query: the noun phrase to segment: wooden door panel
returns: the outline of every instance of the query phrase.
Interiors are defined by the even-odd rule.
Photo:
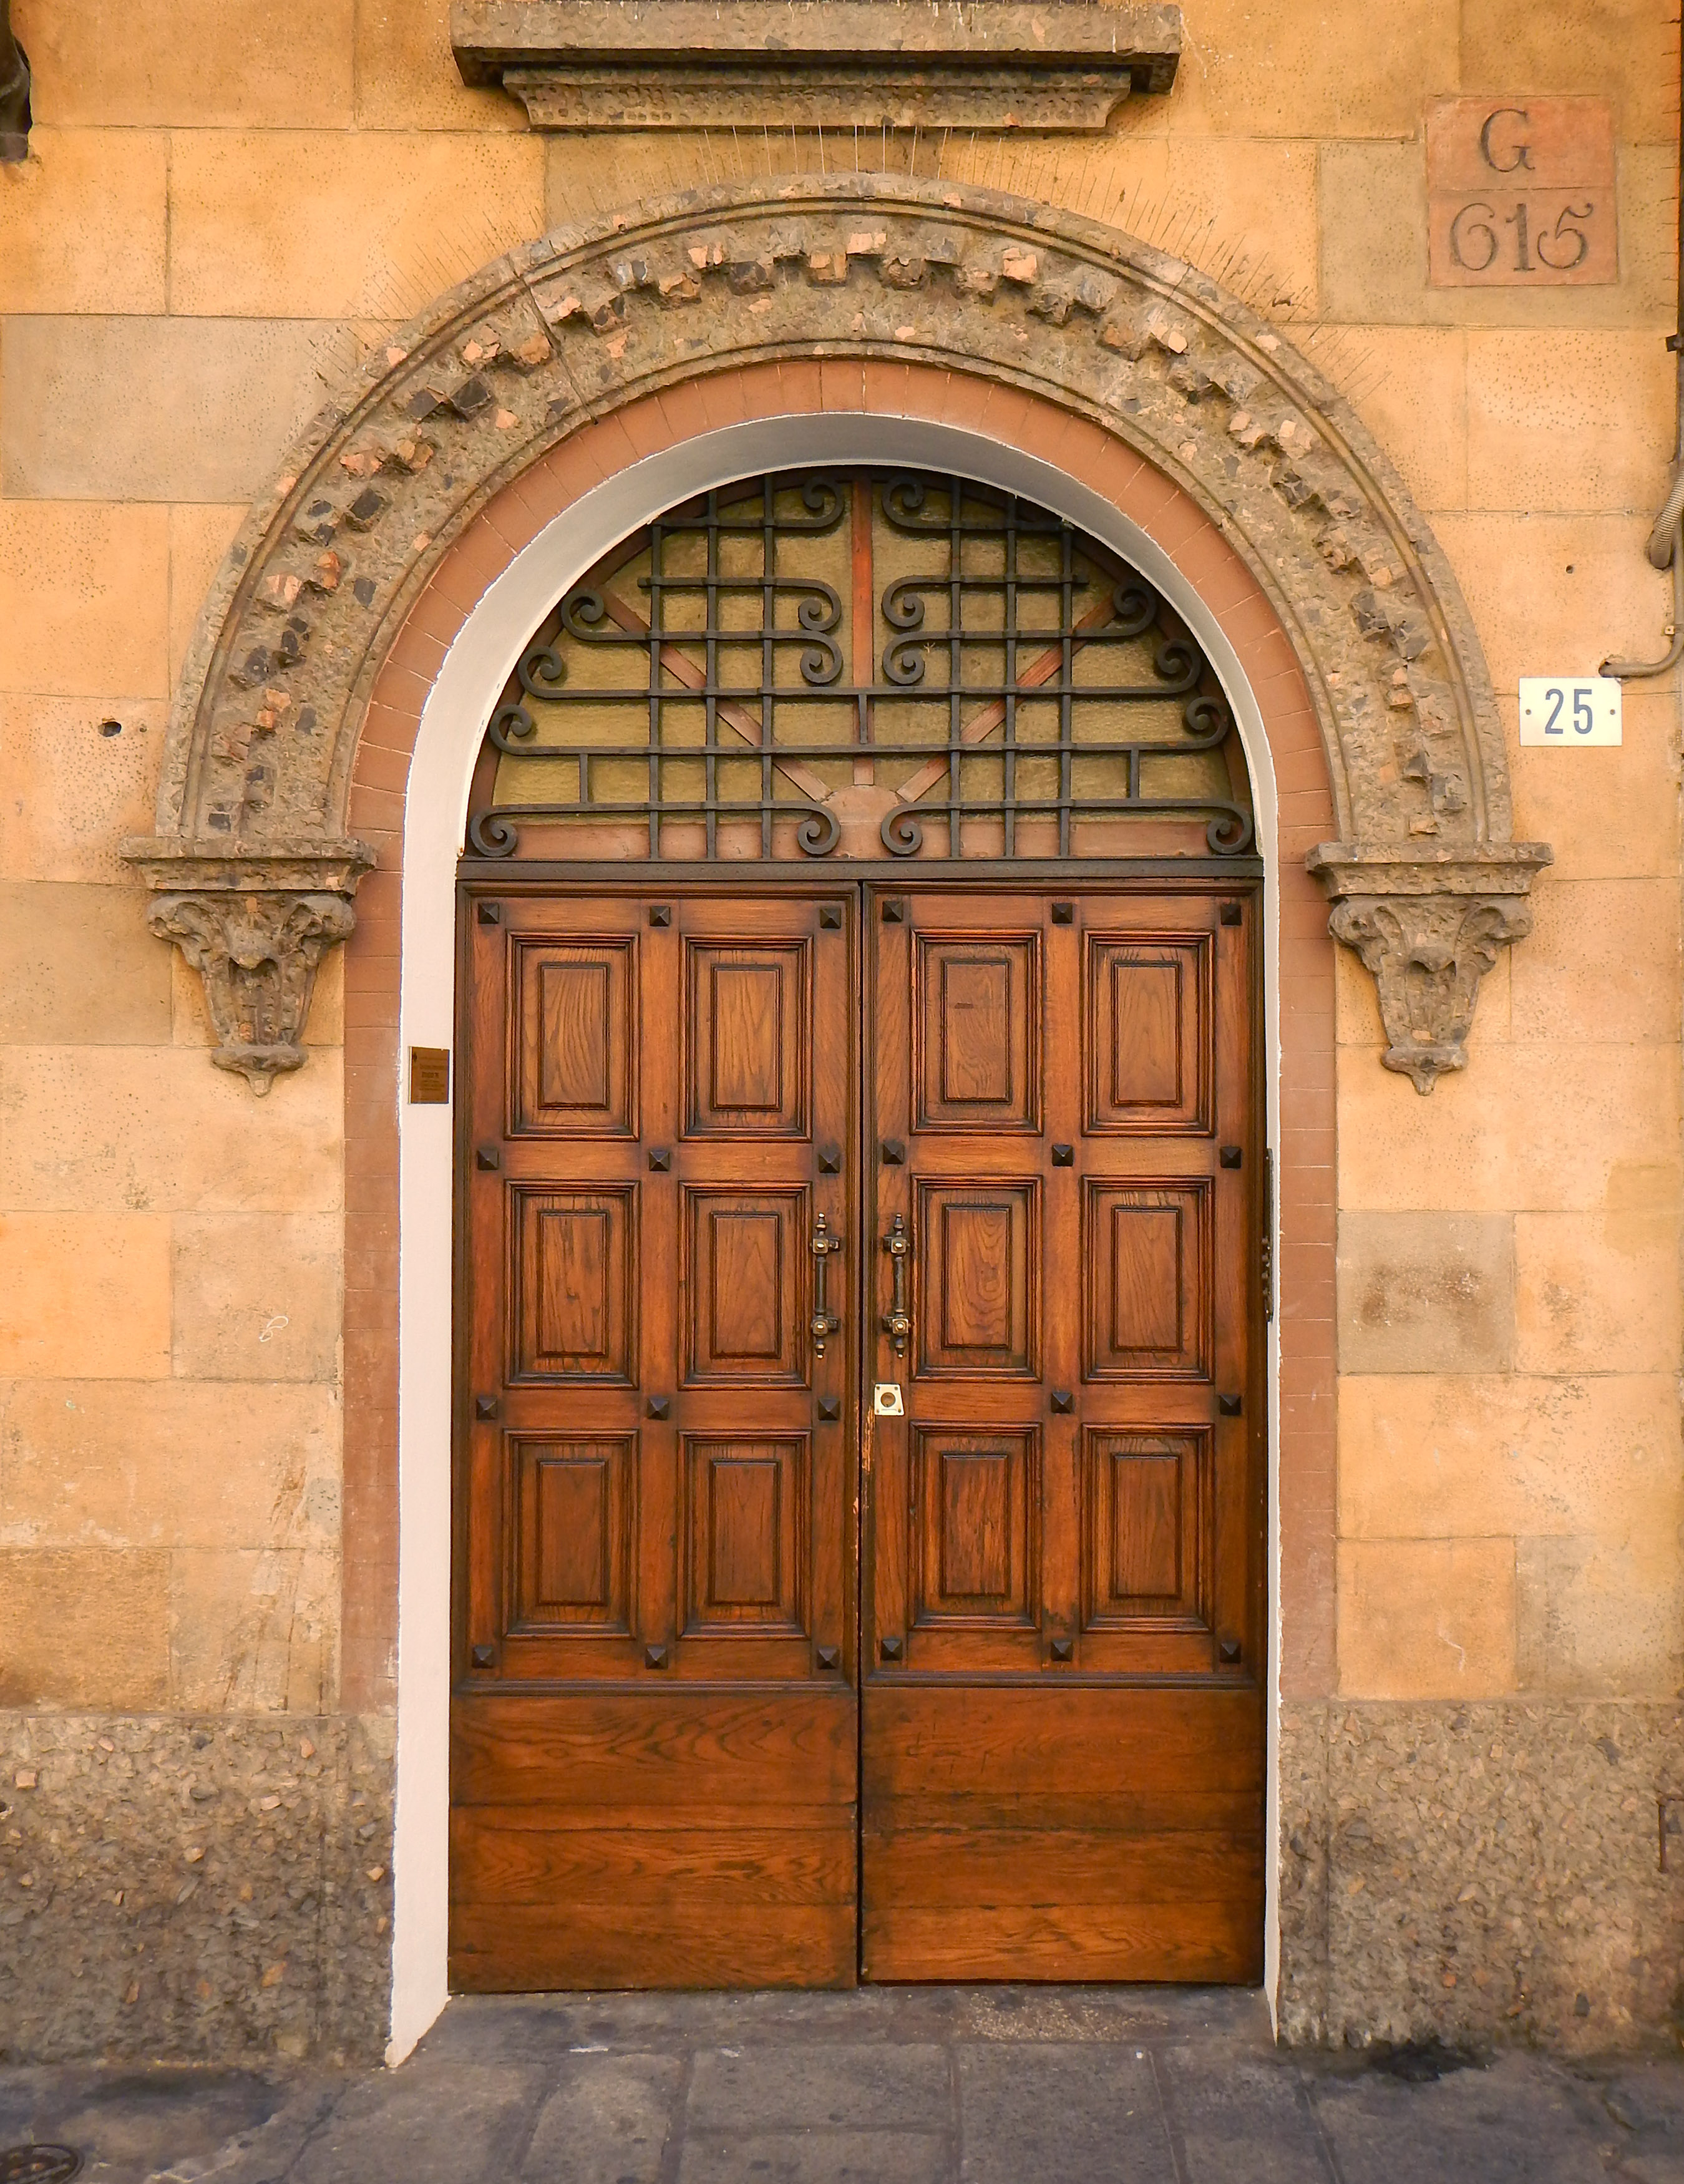
[[[807,1130],[811,952],[806,941],[722,944],[686,940],[683,1031],[686,1136],[800,1136]]]
[[[800,1186],[777,1191],[748,1191],[731,1186],[684,1186],[683,1190],[681,1287],[687,1330],[685,1385],[803,1385],[806,1370],[805,1314],[809,1194]]]
[[[915,1127],[923,1130],[1037,1130],[1040,1125],[1042,1072],[1040,933],[916,937],[913,966]]]
[[[851,1825],[845,1834],[847,1893],[839,1903],[811,1905],[763,1899],[747,1891],[741,1900],[721,1903],[712,1887],[700,1880],[665,1900],[642,1883],[608,1886],[600,1901],[570,1899],[564,1908],[454,1903],[449,1978],[454,1992],[521,1993],[572,1991],[839,1988],[856,1984],[856,1923],[852,1870],[856,1852]]]
[[[508,1457],[510,1631],[538,1634],[574,1631],[596,1635],[627,1634],[631,1629],[636,1435],[569,1440],[511,1434],[505,1440]]]
[[[637,1079],[638,990],[636,935],[566,940],[549,939],[516,943],[512,978],[516,1006],[510,1023],[510,1134],[593,1137],[634,1135],[638,1107]]]
[[[920,1332],[918,1371],[923,1377],[1034,1377],[1038,1370],[1041,1243],[1040,1180],[1000,1178],[918,1182],[915,1223],[915,1322]]]
[[[1261,1739],[1252,1733],[1248,1695],[1085,1685],[1055,1688],[905,1685],[868,1690],[863,1717],[863,1975],[871,1979],[1052,1979],[1253,1981],[1261,1975],[1263,1777]]]
[[[906,1417],[874,1420],[867,1511],[862,1708],[862,1964],[870,1978],[1256,1978],[1261,1967],[1263,1702],[1261,1379],[1254,1335],[1258,1145],[1252,1058],[1252,904],[1194,889],[1124,891],[1073,881],[1048,894],[914,886],[868,908],[876,1234],[900,1217],[910,1235],[912,1330],[902,1356],[879,1336],[874,1376],[903,1381]],[[875,1318],[893,1306],[892,1254],[878,1253]]]
[[[807,1436],[750,1439],[685,1438],[685,1532],[688,1584],[683,1633],[742,1636],[758,1631],[800,1635],[805,1631],[804,1579],[807,1542]]]
[[[1223,1894],[1205,1904],[1142,1903],[1123,1885],[1103,1899],[1090,1903],[1062,1899],[1054,1905],[933,1910],[921,1905],[878,1909],[867,1894],[862,1941],[862,1976],[874,1982],[929,1981],[1258,1983],[1263,1965],[1258,1914],[1234,1886],[1237,1853],[1225,1861],[1228,1880]],[[1252,1853],[1259,1875],[1245,1894],[1262,1899],[1260,1859]]]
[[[935,1637],[945,1631],[962,1633],[968,1642],[979,1631],[1012,1641],[997,1657],[1010,1661],[1021,1654],[1025,1636],[1034,1651],[1040,1625],[1041,1481],[1038,1429],[1014,1431],[918,1426],[912,1435],[912,1629]],[[975,1647],[967,1642],[965,1657],[974,1658]]]
[[[1210,933],[1180,932],[1110,933],[1090,929],[1085,937],[1083,1007],[1086,1052],[1086,1128],[1091,1132],[1207,1134],[1212,1127],[1215,1072],[1214,944]]]
[[[508,1380],[608,1381],[631,1385],[636,1347],[638,1186],[558,1190],[516,1183],[509,1190],[510,1354],[507,1371]]]
[[[686,1892],[704,1888],[717,1906],[789,1903],[837,1905],[852,1902],[856,1856],[851,1839],[822,1816],[818,1825],[801,1808],[787,1809],[761,1828],[739,1825],[733,1815],[688,1810],[658,1818],[641,1806],[594,1814],[591,1826],[559,1830],[544,1816],[519,1806],[456,1814],[452,1840],[466,1903],[501,1903],[540,1911],[560,1900],[612,1903],[616,1897],[647,1892],[651,1906],[679,1907]]]
[[[451,1976],[466,1987],[847,1983],[854,1975],[857,1809],[854,1635],[857,1334],[850,1269],[856,1262],[857,993],[848,893],[700,887],[659,901],[610,886],[584,897],[511,878],[506,894],[465,899],[458,1093],[460,1258]],[[838,1323],[816,1339],[813,1235],[823,1213],[828,1306]]]
[[[1204,1626],[1208,1529],[1208,1434],[1196,1432],[1152,1435],[1090,1429],[1084,1437],[1085,1510],[1089,1520],[1085,1539],[1085,1628],[1172,1617]]]
[[[1082,1211],[1085,1238],[1083,1273],[1085,1379],[1138,1381],[1168,1378],[1208,1380],[1214,1347],[1212,1278],[1212,1183],[1208,1178],[1101,1179],[1085,1179]]]

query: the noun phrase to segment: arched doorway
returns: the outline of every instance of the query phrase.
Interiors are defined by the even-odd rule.
[[[1036,503],[953,474],[864,465],[766,474],[693,497],[619,544],[544,617],[492,716],[473,788],[459,910],[457,1427],[451,1869],[452,1981],[467,1988],[850,1983],[865,1978],[1257,1979],[1263,1960],[1266,1615],[1260,893],[1246,760],[1226,696],[1186,627],[1138,570]]]
[[[1422,1089],[1458,1067],[1480,975],[1528,923],[1524,896],[1547,849],[1511,840],[1506,761],[1479,640],[1431,533],[1358,422],[1282,337],[1206,280],[1128,237],[1033,204],[889,178],[806,178],[702,193],[546,240],[491,266],[393,341],[305,434],[229,552],[183,668],[152,838],[126,846],[156,893],[151,922],[202,972],[225,1066],[254,1083],[304,1061],[298,1035],[318,958],[355,923],[347,965],[344,1703],[397,1718],[392,2055],[405,2054],[446,1995],[452,1147],[449,1109],[405,1103],[397,1090],[404,1048],[449,1048],[454,1028],[454,886],[482,729],[542,616],[603,552],[683,498],[769,466],[817,461],[940,465],[1056,509],[1138,566],[1195,633],[1241,722],[1257,807],[1269,1133],[1279,1157],[1273,1410],[1270,1845],[1265,1972],[1286,2023],[1320,2024],[1326,1898],[1314,1848],[1328,1822],[1318,1709],[1333,1686],[1333,928],[1375,974],[1393,1067]]]

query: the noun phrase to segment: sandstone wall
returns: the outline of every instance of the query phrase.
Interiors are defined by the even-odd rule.
[[[166,701],[204,590],[246,502],[332,379],[394,321],[512,241],[640,193],[784,164],[906,164],[1002,186],[1129,226],[1207,267],[1280,319],[1353,398],[1419,498],[1466,589],[1514,733],[1515,677],[1659,650],[1670,593],[1642,555],[1672,439],[1678,31],[1649,0],[1401,0],[1380,12],[1287,0],[1185,0],[1189,47],[1171,98],[1130,102],[1111,139],[766,146],[725,134],[543,141],[511,101],[459,85],[438,0],[14,2],[36,74],[33,158],[0,174],[0,1694],[8,1758],[0,1798],[0,2045],[34,2053],[379,2048],[389,1846],[390,1612],[365,1620],[346,1680],[340,1497],[345,1292],[342,959],[319,981],[308,1067],[261,1101],[212,1067],[197,983],[148,933],[117,840],[147,827]],[[1604,2045],[1659,2026],[1679,1989],[1684,1847],[1660,1870],[1664,1796],[1684,1793],[1684,1474],[1679,1460],[1679,706],[1676,678],[1629,692],[1622,750],[1512,754],[1518,833],[1554,844],[1532,934],[1484,982],[1469,1070],[1424,1100],[1377,1061],[1383,1043],[1369,975],[1341,952],[1334,1071],[1285,1089],[1283,1128],[1337,1115],[1337,1476],[1296,1482],[1327,1507],[1323,1625],[1285,1633],[1283,1703],[1284,2021],[1298,2037],[1426,2031]],[[1621,280],[1604,288],[1441,292],[1425,286],[1425,102],[1455,91],[1606,97],[1619,139]],[[1285,1309],[1326,1315],[1286,1265]]]

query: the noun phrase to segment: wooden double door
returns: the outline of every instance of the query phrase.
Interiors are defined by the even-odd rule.
[[[724,873],[574,891],[525,883],[463,892],[450,1959],[458,1989],[849,1985],[856,1980],[1257,1980],[1262,1972],[1264,1636],[1261,1251],[1265,1190],[1256,1065],[1257,900],[1246,884],[960,879],[733,883]]]

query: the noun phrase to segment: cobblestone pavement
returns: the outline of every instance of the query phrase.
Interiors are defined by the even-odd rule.
[[[0,2070],[0,2148],[52,2140],[81,2149],[92,2184],[1302,2184],[1684,2183],[1684,2063],[1676,2058],[1568,2064],[1516,2053],[1469,2064],[1433,2054],[1286,2055],[1273,2048],[1261,1997],[1232,1990],[902,1988],[832,1995],[610,1996],[458,2000],[402,2070],[354,2074],[60,2067]]]

